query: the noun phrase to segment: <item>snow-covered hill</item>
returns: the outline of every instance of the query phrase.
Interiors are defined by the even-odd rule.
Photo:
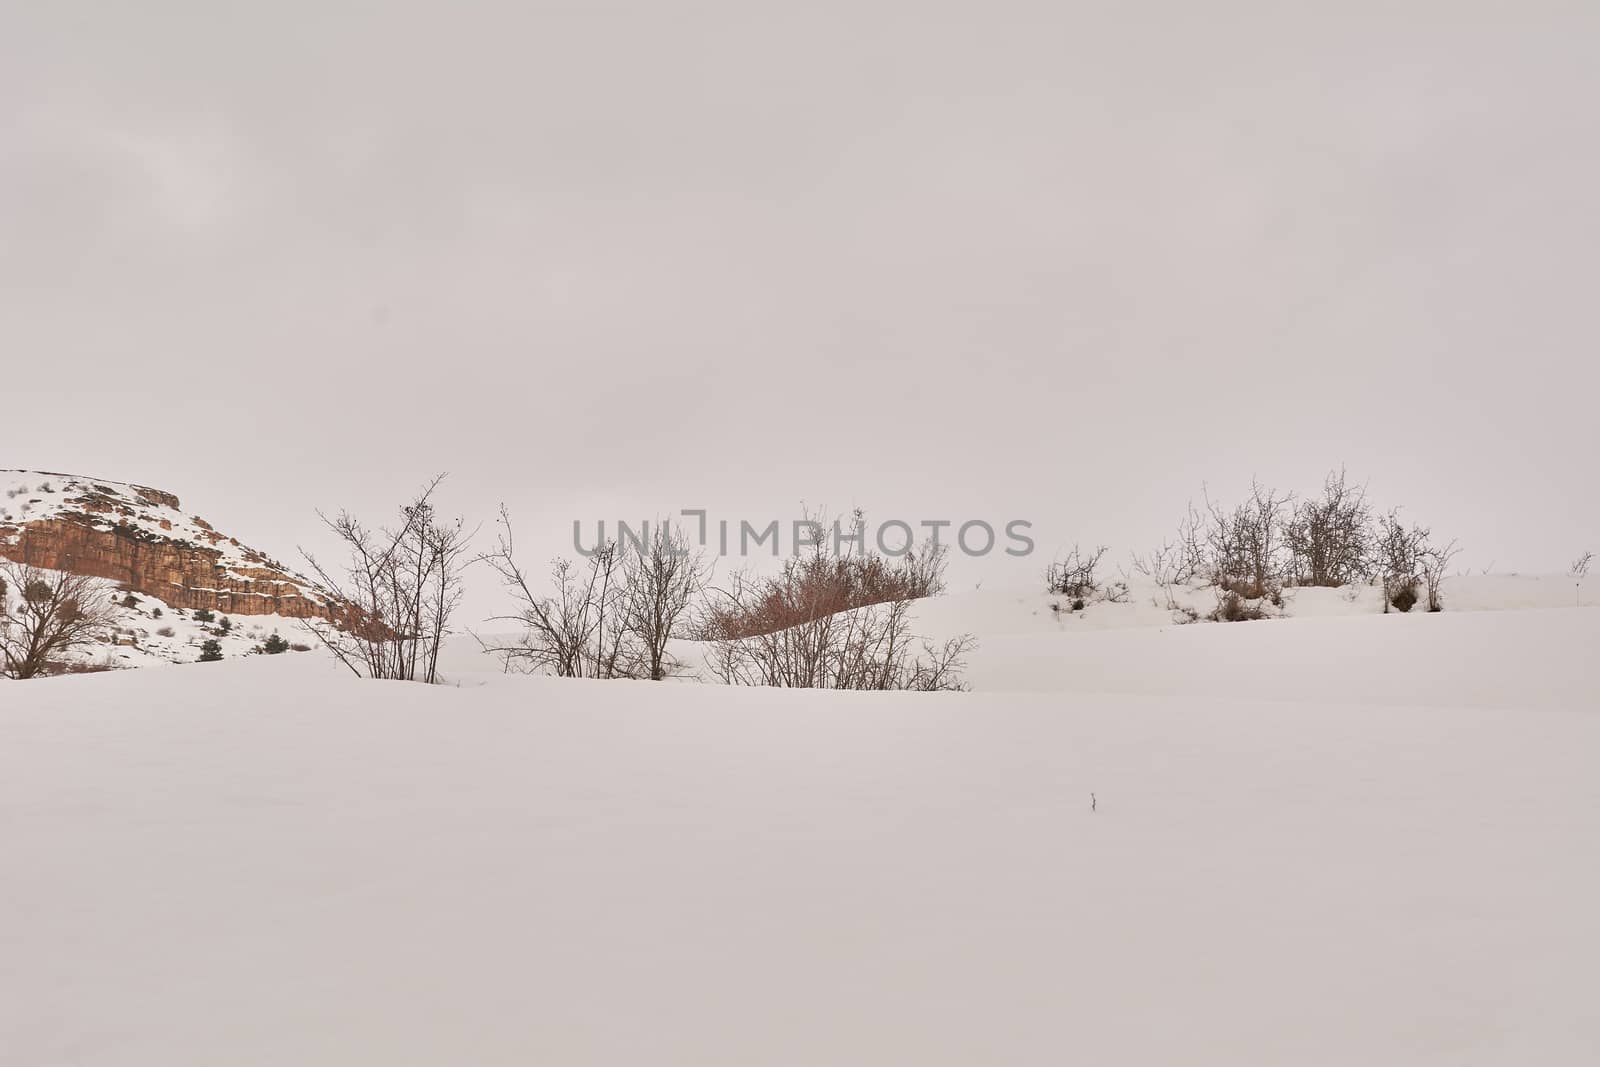
[[[263,553],[218,530],[200,516],[184,512],[175,494],[134,484],[36,471],[0,470],[0,556],[51,569],[90,575],[118,583],[123,589],[161,600],[166,605],[235,615],[326,616],[330,610],[330,597],[311,581]]]
[[[1413,699],[1424,699],[1430,672],[1501,673],[1507,684],[1539,686],[1562,677],[1561,672],[1529,671],[1534,677],[1515,680],[1504,650],[1473,647],[1470,662],[1449,663],[1456,650],[1447,635],[1484,632],[1457,621],[1462,615],[1495,612],[1571,611],[1600,605],[1600,581],[1578,586],[1570,576],[1462,575],[1444,580],[1444,612],[1383,613],[1382,591],[1376,586],[1286,589],[1272,619],[1222,624],[1204,618],[1217,604],[1215,589],[1198,584],[1169,591],[1179,610],[1168,606],[1169,592],[1134,575],[1111,603],[1100,594],[1075,611],[1067,597],[1034,590],[982,589],[956,591],[916,602],[915,631],[936,643],[966,633],[977,639],[964,678],[974,690],[1092,690],[1115,692],[1281,692],[1313,676],[1335,685],[1379,685],[1361,663],[1367,657],[1409,656],[1415,669],[1387,676]],[[447,668],[463,673],[494,669],[475,641],[455,641],[446,660]],[[685,679],[708,678],[704,647],[687,639],[671,644]],[[1550,647],[1526,649],[1537,664],[1555,651]],[[1160,647],[1162,659],[1149,660],[1150,650]],[[1341,627],[1361,620],[1372,625]],[[1163,674],[1163,661],[1176,667]]]
[[[198,662],[204,642],[216,639],[224,659],[259,653],[269,637],[275,634],[299,651],[310,651],[314,639],[304,631],[300,620],[274,615],[230,616],[201,609],[175,608],[149,595],[115,593],[114,624],[99,643],[67,653],[61,658],[74,665],[74,669],[106,670]]]
[[[32,1065],[619,1065],[1250,1064],[1581,1065],[1600,1053],[1600,908],[1600,672],[1600,610],[1565,608],[1076,631],[990,632],[973,694],[874,694],[572,681],[461,672],[445,687],[355,681],[322,656],[285,656],[7,686],[0,713],[0,1061]],[[1008,664],[1030,673],[1029,691],[994,691]]]

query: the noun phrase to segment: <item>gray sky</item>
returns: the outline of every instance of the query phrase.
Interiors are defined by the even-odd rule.
[[[1600,5],[1568,4],[809,3],[84,3],[0,0],[0,348],[5,366],[0,462],[169,487],[227,531],[283,557],[315,539],[313,507],[384,507],[434,470],[453,471],[445,503],[477,519],[508,502],[535,557],[562,549],[573,521],[703,506],[715,517],[793,517],[802,499],[886,517],[1032,519],[1040,557],[962,566],[960,581],[1027,582],[1056,548],[1081,539],[1127,548],[1161,539],[1205,481],[1225,497],[1260,478],[1304,490],[1341,462],[1374,493],[1464,544],[1463,565],[1554,571],[1600,540],[1595,321],[1600,177]]]

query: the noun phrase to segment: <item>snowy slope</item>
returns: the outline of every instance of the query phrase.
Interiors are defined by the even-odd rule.
[[[0,1063],[26,1065],[658,1065],[1285,1064],[1585,1064],[1600,1061],[1600,774],[1600,677],[1588,653],[1600,644],[1600,610],[1568,609],[1122,629],[1042,646],[1053,691],[920,695],[755,690],[462,675],[459,688],[355,681],[318,656],[276,657],[4,687],[0,700]],[[1224,689],[1212,684],[1244,662],[1269,663],[1265,683]]]
[[[65,654],[62,659],[100,669],[115,669],[198,662],[203,642],[217,639],[225,659],[254,654],[273,633],[301,649],[309,650],[314,639],[306,633],[300,620],[274,615],[229,616],[215,611],[208,623],[200,612],[171,607],[155,596],[113,593],[116,621],[104,642]]]
[[[74,671],[103,671],[198,662],[205,641],[216,640],[225,659],[257,653],[273,633],[295,646],[295,651],[310,651],[313,640],[299,620],[271,614],[230,617],[223,613],[174,608],[159,598],[143,593],[124,593],[110,581],[99,581],[112,606],[112,625],[98,632],[95,640],[55,655],[52,660]],[[1,593],[15,612],[20,591],[9,587]],[[58,572],[40,569],[47,576]]]
[[[1201,617],[1195,622],[1167,606],[1167,593],[1135,576],[1121,602],[1092,599],[1083,610],[1071,610],[1067,598],[1034,590],[981,589],[954,592],[917,602],[914,611],[916,633],[935,642],[966,633],[977,639],[964,678],[976,690],[1008,690],[1241,694],[1282,692],[1312,678],[1336,692],[1399,702],[1430,702],[1431,677],[1463,671],[1485,684],[1528,692],[1563,684],[1564,672],[1541,669],[1545,659],[1586,653],[1562,642],[1517,649],[1532,658],[1521,671],[1501,646],[1477,647],[1475,635],[1488,632],[1458,619],[1479,612],[1591,609],[1600,604],[1600,581],[1592,580],[1579,589],[1568,576],[1472,575],[1445,580],[1443,613],[1383,614],[1379,587],[1287,588],[1276,618],[1254,622],[1214,623],[1203,617],[1217,605],[1214,588],[1200,585],[1176,588],[1172,596]],[[453,644],[445,662],[454,671],[487,671],[497,666],[472,640]],[[671,648],[687,678],[712,679],[704,667],[705,649],[695,641],[674,641]],[[1406,659],[1406,668],[1374,673],[1362,665],[1373,656],[1384,662]],[[1372,624],[1341,628],[1342,622]],[[1453,644],[1458,633],[1468,645]]]
[[[978,641],[965,678],[974,689],[1101,692],[1267,698],[1309,687],[1330,699],[1375,703],[1567,706],[1592,684],[1587,673],[1570,668],[1592,657],[1587,641],[1600,599],[1593,581],[1580,589],[1566,576],[1473,575],[1445,580],[1445,612],[1382,613],[1381,591],[1374,587],[1285,589],[1284,618],[1242,623],[1176,623],[1156,589],[1135,583],[1126,603],[1094,602],[1078,613],[1055,610],[1063,598],[1040,593],[968,590],[918,603],[918,629],[935,639],[972,632]],[[1211,589],[1184,589],[1178,599],[1199,609],[1216,602]],[[1503,625],[1482,623],[1480,613],[1513,613]],[[1545,635],[1538,641],[1503,640],[1506,633]]]
[[[30,529],[57,519],[58,530],[45,534],[46,542],[61,529],[92,532],[97,540],[86,549],[80,544],[69,552],[86,552],[82,573],[114,578],[143,595],[261,616],[254,608],[306,601],[315,614],[331,597],[309,579],[181,509],[177,496],[144,486],[28,470],[0,470],[0,554],[60,566],[72,566],[46,548],[45,557],[16,555],[16,545],[24,545]]]
[[[307,594],[318,593],[314,583],[267,556],[214,529],[204,518],[181,511],[177,497],[163,491],[128,483],[27,470],[0,470],[0,535],[14,540],[16,527],[52,518],[75,517],[104,532],[121,526],[140,538],[199,545],[216,550],[225,573],[248,579],[256,569],[267,566],[282,573],[284,579],[298,582]]]
[[[183,512],[173,494],[134,484],[28,470],[0,470],[0,544],[15,544],[24,526],[45,520],[62,519],[141,542],[203,546],[218,553],[219,574],[243,579],[260,578],[265,568],[285,584],[298,587],[304,595],[320,599],[323,595],[312,582],[246,545],[213,529],[203,518]],[[233,615],[214,610],[210,623],[194,610],[174,607],[160,596],[146,592],[128,592],[126,587],[105,579],[102,583],[116,605],[114,625],[96,643],[58,657],[78,669],[114,669],[197,661],[203,641],[218,639],[226,659],[249,654],[274,633],[296,644],[309,640],[298,620],[275,614]],[[222,618],[230,618],[231,630],[218,626]]]

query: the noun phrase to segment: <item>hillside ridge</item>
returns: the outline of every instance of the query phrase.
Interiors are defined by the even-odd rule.
[[[130,591],[156,597],[174,607],[211,610],[236,615],[277,615],[289,618],[332,617],[334,600],[312,581],[273,558],[216,529],[198,514],[186,514],[177,494],[141,484],[34,470],[0,470],[0,557],[35,566],[84,574],[113,581]]]

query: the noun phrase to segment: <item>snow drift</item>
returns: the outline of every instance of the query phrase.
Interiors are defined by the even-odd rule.
[[[1023,691],[933,695],[828,693],[460,675],[455,688],[355,681],[318,656],[277,657],[8,685],[0,695],[0,1060],[21,1065],[716,1064],[1579,1064],[1600,1053],[1600,1021],[1592,1002],[1600,967],[1600,692],[1590,654],[1600,643],[1600,611],[1572,609],[989,636],[981,672],[1032,671]]]

